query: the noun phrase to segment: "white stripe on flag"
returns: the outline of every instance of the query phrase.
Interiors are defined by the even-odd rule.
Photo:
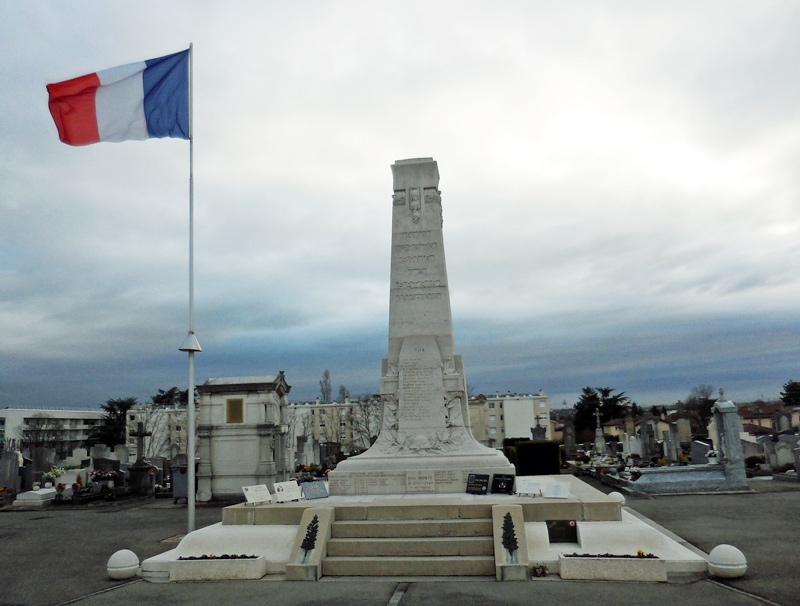
[[[127,140],[144,140],[149,138],[144,112],[143,99],[143,70],[140,69],[127,77],[119,79],[119,73],[113,74],[118,80],[108,85],[102,85],[97,89],[95,101],[98,129],[100,141],[115,142]],[[110,72],[116,72],[137,65],[133,64],[126,66],[104,70],[106,76]]]

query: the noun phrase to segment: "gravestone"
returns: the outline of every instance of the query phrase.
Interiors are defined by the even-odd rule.
[[[772,441],[768,436],[761,443],[762,449],[765,459],[766,464],[770,466],[770,468],[774,469],[778,466],[777,457],[776,447],[776,443]]]
[[[537,416],[536,423],[536,427],[531,428],[532,438],[535,441],[546,440],[547,431],[546,427],[541,427],[539,418]]]
[[[794,460],[795,468],[795,472],[798,480],[800,481],[800,448],[795,448],[793,451]]]
[[[9,489],[12,494],[16,494],[20,489],[20,478],[19,455],[13,451],[5,451],[0,456],[0,486]]]
[[[563,435],[565,452],[569,457],[575,449],[575,434],[574,425],[571,419],[564,422]]]
[[[129,460],[129,450],[127,446],[123,444],[119,444],[114,447],[113,453],[120,462],[128,464]]]
[[[35,447],[31,449],[31,454],[33,478],[33,482],[41,481],[42,474],[48,472],[54,467],[56,454],[54,449],[43,447]]]
[[[109,458],[111,452],[105,444],[94,444],[91,448],[91,452],[90,454],[92,459],[97,458]]]
[[[129,481],[129,487],[132,493],[138,495],[151,495],[154,491],[154,478],[151,474],[151,465],[144,460],[144,438],[152,435],[152,433],[144,430],[143,422],[139,421],[137,427],[137,431],[129,433],[131,436],[137,438],[137,457],[135,463],[128,467]]]
[[[637,435],[630,435],[628,439],[628,447],[627,449],[630,456],[637,456],[641,458],[643,456],[642,443],[641,437]]]
[[[740,436],[741,422],[736,404],[730,401],[718,401],[714,405],[712,409],[717,430],[720,437],[719,453],[721,461],[724,465],[724,471],[727,483],[732,488],[737,488],[747,489],[746,475],[744,461],[744,454]]]
[[[500,451],[483,446],[474,438],[470,429],[465,375],[461,357],[455,353],[442,227],[442,207],[437,163],[430,158],[397,161],[392,167],[393,177],[392,238],[389,315],[388,356],[382,363],[380,390],[383,413],[382,426],[377,440],[366,452],[342,462],[329,475],[331,495],[405,493],[416,484],[419,471],[433,472],[433,493],[464,492],[469,473],[514,473],[514,468]]]
[[[700,440],[693,440],[691,444],[691,460],[692,464],[708,464],[707,452],[711,449],[711,444]]]
[[[798,442],[800,442],[800,436],[792,435],[778,435],[778,441],[776,445],[776,467],[783,467],[794,463],[793,450],[798,446]]]
[[[606,450],[606,444],[601,423],[599,407],[595,412],[596,420],[596,424],[594,444],[594,450],[601,454],[605,454]]]
[[[114,480],[114,486],[124,486],[124,476],[121,470],[120,460],[103,457],[92,458],[92,466],[95,471],[113,471],[117,474]]]

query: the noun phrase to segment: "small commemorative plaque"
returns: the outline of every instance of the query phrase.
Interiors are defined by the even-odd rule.
[[[546,498],[565,499],[569,498],[570,490],[570,482],[565,482],[553,481],[543,488],[542,496]]]
[[[516,494],[522,496],[540,496],[542,493],[542,484],[540,478],[533,476],[517,476],[515,481],[516,487]]]
[[[241,487],[246,498],[246,505],[255,505],[259,503],[271,503],[272,498],[266,485],[261,485],[247,486]]]
[[[294,479],[289,481],[276,483],[274,484],[276,501],[280,503],[290,501],[302,499],[302,492],[300,486]]]
[[[515,476],[507,474],[494,474],[492,479],[491,492],[494,494],[511,494],[513,491]]]
[[[326,483],[323,481],[314,481],[302,483],[301,487],[303,492],[303,499],[308,500],[319,499],[328,497],[328,493]]]
[[[488,493],[490,475],[486,474],[475,474],[469,473],[467,480],[466,493],[470,494],[485,495]]]

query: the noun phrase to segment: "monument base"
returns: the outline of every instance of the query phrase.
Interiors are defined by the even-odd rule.
[[[515,475],[515,469],[501,452],[486,448],[487,454],[462,454],[427,456],[366,456],[369,452],[342,462],[328,474],[329,491],[332,496],[407,494],[438,494],[465,493],[468,476],[472,474],[500,474]]]

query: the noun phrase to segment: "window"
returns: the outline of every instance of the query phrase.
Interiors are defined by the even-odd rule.
[[[490,415],[489,417],[489,421],[492,422],[496,421],[496,415]]]
[[[324,416],[325,414],[326,416],[326,411],[325,409],[321,409],[320,411],[320,415]]]
[[[493,435],[497,433],[497,429],[496,427],[493,427],[489,428],[489,434],[491,434]]]
[[[226,402],[226,423],[243,423],[243,415],[244,411],[243,404],[243,399],[228,399]]]
[[[489,408],[492,409],[496,408],[495,407],[495,403],[494,402],[490,402],[489,404]]]
[[[326,427],[325,426],[325,421],[320,421],[319,423],[319,427],[322,428]]]
[[[502,422],[504,418],[503,415],[500,415],[500,419]]]

